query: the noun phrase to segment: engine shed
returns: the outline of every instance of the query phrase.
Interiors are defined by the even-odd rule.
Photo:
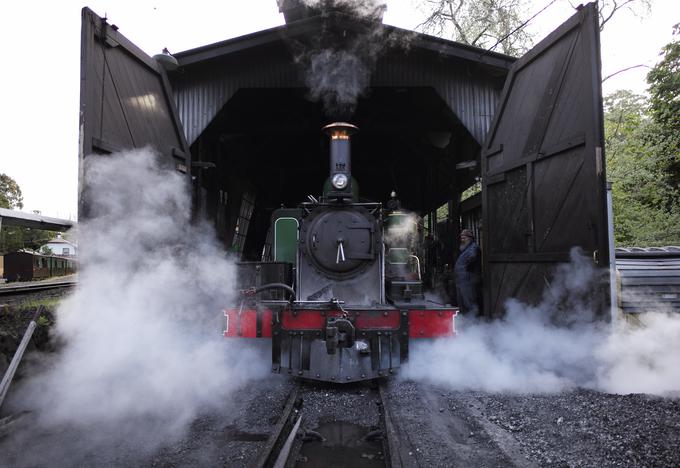
[[[403,207],[422,216],[429,245],[426,264],[430,286],[444,283],[457,254],[457,234],[462,227],[473,229],[482,241],[485,315],[500,316],[507,297],[536,302],[557,263],[568,261],[570,248],[578,246],[600,266],[609,266],[608,254],[598,29],[596,5],[588,4],[521,59],[381,24],[380,18],[360,19],[343,10],[300,9],[298,2],[279,2],[287,23],[282,26],[175,54],[176,64],[166,57],[151,58],[91,10],[83,8],[81,104],[81,160],[91,154],[150,145],[166,157],[169,164],[186,174],[193,193],[195,214],[213,220],[221,243],[244,260],[258,260],[269,245],[268,226],[272,212],[283,206],[291,207],[320,192],[328,171],[328,141],[319,130],[330,122],[344,118],[361,129],[353,139],[352,175],[358,183],[361,199],[384,202],[396,191]],[[311,90],[309,53],[349,49],[356,51],[365,76],[358,78],[361,89],[350,109],[330,110]],[[463,200],[463,193],[478,183],[479,193]],[[87,211],[81,196],[81,215]]]

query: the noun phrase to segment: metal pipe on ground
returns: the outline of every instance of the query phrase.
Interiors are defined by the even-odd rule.
[[[44,306],[40,305],[36,310],[32,319],[29,324],[20,344],[16,351],[8,368],[4,375],[1,383],[0,384],[0,409],[1,409],[13,378],[35,329],[37,325],[37,320],[44,311]]]

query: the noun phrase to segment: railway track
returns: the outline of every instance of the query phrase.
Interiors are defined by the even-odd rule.
[[[323,386],[301,383],[291,395],[275,431],[255,467],[261,468],[323,467],[334,466],[406,468],[437,466],[508,466],[537,467],[536,463],[526,458],[521,447],[512,435],[488,420],[480,409],[480,402],[472,395],[462,393],[456,396],[454,408],[442,392],[428,385],[385,381],[372,388],[368,384],[349,386]]]
[[[407,451],[403,450],[399,432],[395,429],[386,390],[386,382],[376,386],[366,384],[349,387],[320,386],[313,384],[298,383],[290,393],[285,408],[253,467],[260,468],[277,468],[337,466],[406,468],[416,467]]]
[[[378,389],[381,403],[381,413],[385,436],[386,466],[393,468],[411,468],[416,466],[406,449],[407,445],[401,442],[397,429],[393,421],[392,413],[386,393],[386,388],[385,384],[381,384]]]
[[[59,289],[68,289],[74,287],[78,282],[74,280],[68,280],[64,281],[55,281],[31,283],[23,283],[15,284],[13,283],[0,286],[0,296],[5,296],[29,294],[31,293]]]
[[[283,412],[260,454],[257,461],[254,466],[257,468],[270,468],[272,467],[281,468],[285,467],[290,455],[290,451],[300,426],[302,416],[301,413],[302,402],[299,398],[299,386],[296,385],[292,390],[289,396]]]

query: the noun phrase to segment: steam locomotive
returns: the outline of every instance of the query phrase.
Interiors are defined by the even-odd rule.
[[[458,309],[448,306],[439,306],[425,299],[418,255],[417,224],[414,217],[401,209],[394,193],[385,207],[380,202],[360,202],[358,195],[358,183],[351,176],[351,137],[358,129],[353,124],[338,122],[326,126],[323,130],[330,138],[330,174],[319,200],[313,196],[295,208],[281,208],[273,211],[270,228],[271,252],[269,261],[238,263],[241,295],[239,303],[225,310],[226,325],[224,335],[228,338],[266,338],[272,341],[272,371],[314,380],[345,383],[378,378],[395,374],[407,359],[410,339],[445,337],[455,334],[454,321]]]

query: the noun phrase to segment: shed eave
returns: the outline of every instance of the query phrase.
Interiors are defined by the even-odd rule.
[[[338,13],[332,13],[322,17],[320,16],[305,19],[211,44],[173,54],[181,66],[188,66],[212,60],[261,46],[283,41],[287,38],[291,38],[315,32],[321,22],[331,20],[344,22],[350,27],[361,27],[361,23],[349,16]],[[388,25],[383,25],[388,34],[403,35],[410,43],[410,48],[428,50],[444,56],[461,59],[505,71],[515,62],[516,58],[503,54],[421,33],[417,33],[409,30]]]

